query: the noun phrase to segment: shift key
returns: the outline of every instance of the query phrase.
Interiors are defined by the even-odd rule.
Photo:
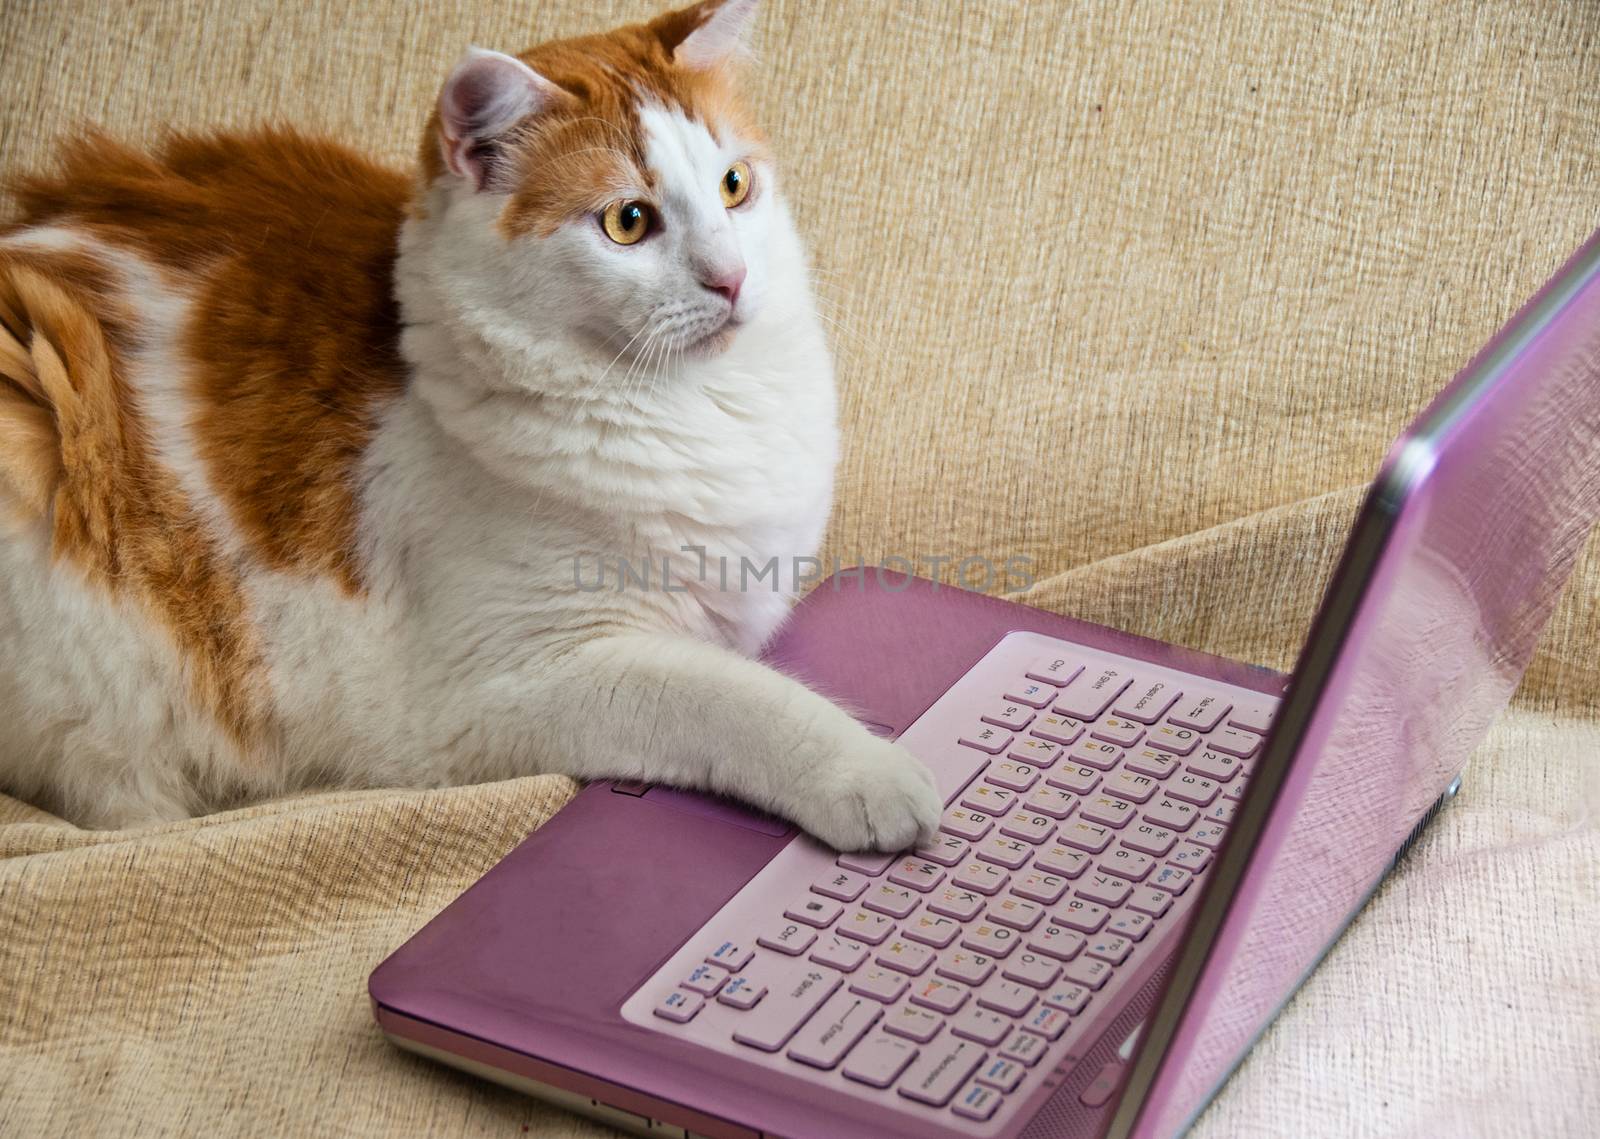
[[[1113,667],[1091,667],[1082,672],[1068,685],[1059,692],[1053,710],[1065,716],[1086,721],[1097,719],[1132,682],[1132,676],[1122,669]]]
[[[831,969],[806,962],[759,978],[769,987],[769,995],[754,1008],[742,1014],[733,1036],[737,1042],[768,1052],[775,1052],[785,1044],[811,1015],[842,984],[842,975]]]

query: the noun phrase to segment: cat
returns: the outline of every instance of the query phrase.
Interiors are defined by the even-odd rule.
[[[546,772],[652,781],[728,794],[783,816],[840,850],[901,850],[932,834],[943,806],[926,767],[822,696],[751,659],[786,615],[797,590],[697,573],[697,557],[784,563],[815,552],[830,508],[838,446],[832,360],[812,299],[808,264],[766,142],[738,97],[756,0],[707,0],[641,24],[507,54],[472,48],[444,82],[412,175],[388,169],[342,146],[282,129],[171,137],[151,155],[91,132],[64,146],[57,172],[15,180],[19,217],[0,232],[0,784],[86,827],[119,828],[176,820],[308,787],[450,786]],[[574,569],[587,556],[671,570],[668,580],[596,591]]]

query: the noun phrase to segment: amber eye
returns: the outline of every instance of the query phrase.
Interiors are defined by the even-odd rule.
[[[653,216],[649,206],[637,201],[624,200],[610,204],[602,216],[603,228],[610,239],[621,245],[632,245],[643,239],[651,229]]]
[[[750,166],[745,162],[741,161],[731,166],[724,175],[721,184],[721,196],[726,207],[732,209],[743,203],[749,196],[752,178]]]

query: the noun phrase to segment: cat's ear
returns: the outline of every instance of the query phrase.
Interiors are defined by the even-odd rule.
[[[472,182],[475,189],[493,188],[505,136],[522,120],[540,112],[562,97],[562,90],[515,57],[473,46],[453,70],[439,96],[440,147],[446,166],[453,173]]]
[[[660,17],[652,26],[672,55],[674,64],[694,70],[710,70],[749,52],[749,42],[759,0],[704,0],[699,4]]]

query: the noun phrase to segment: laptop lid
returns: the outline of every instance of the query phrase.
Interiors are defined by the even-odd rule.
[[[1600,514],[1600,237],[1597,233],[1426,410],[1392,448],[1366,500],[1293,675],[1290,691],[1174,964],[1166,991],[1148,1021],[1108,1136],[1152,1139],[1178,1134],[1193,1120],[1376,887],[1399,850],[1455,779],[1520,681],[1580,548]]]

